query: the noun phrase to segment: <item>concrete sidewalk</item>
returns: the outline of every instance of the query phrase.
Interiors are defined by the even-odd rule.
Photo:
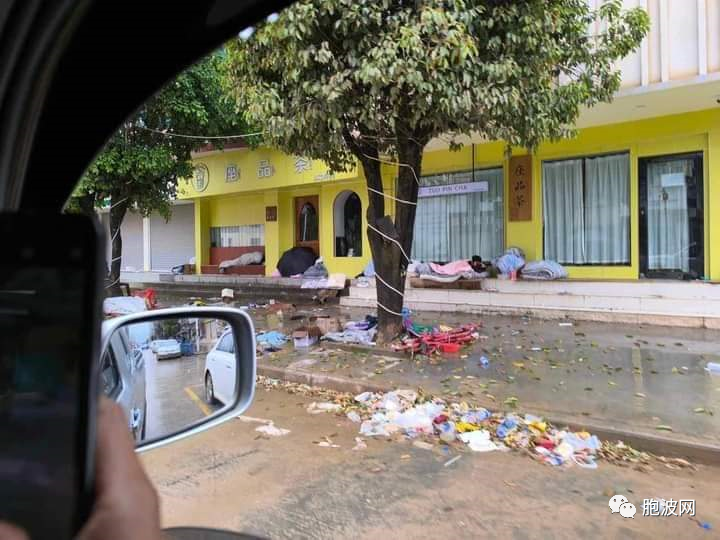
[[[347,389],[417,387],[456,401],[467,400],[495,409],[516,409],[579,425],[592,425],[613,432],[632,434],[650,439],[683,441],[687,443],[720,447],[720,377],[711,375],[704,369],[708,361],[720,362],[717,345],[720,332],[712,330],[614,325],[603,323],[546,321],[524,318],[425,313],[416,322],[454,325],[471,321],[484,323],[481,340],[467,350],[455,355],[410,358],[376,351],[345,351],[323,346],[308,350],[294,350],[289,343],[283,351],[259,358],[260,366],[271,374],[281,374],[287,367],[298,377],[316,381],[330,380],[334,386],[345,385]],[[252,312],[259,328],[272,328],[288,333],[304,321]],[[311,309],[346,319],[362,319],[366,312],[333,307]],[[486,356],[491,363],[487,369],[481,368],[480,356]]]

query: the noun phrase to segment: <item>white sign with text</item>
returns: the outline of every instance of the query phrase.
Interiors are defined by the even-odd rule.
[[[471,193],[484,192],[488,191],[488,181],[478,181],[480,182],[475,182],[455,184],[434,186],[419,187],[418,197],[427,197],[464,194]]]

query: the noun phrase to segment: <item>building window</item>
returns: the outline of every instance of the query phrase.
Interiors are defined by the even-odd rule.
[[[343,191],[336,197],[333,208],[335,244],[335,257],[358,257],[362,256],[362,221],[361,202],[359,196],[355,193],[351,191]]]
[[[211,227],[210,232],[211,247],[239,247],[264,246],[264,224],[256,224],[254,225],[231,226],[223,227]]]
[[[614,265],[629,264],[630,221],[629,200],[629,154],[621,154],[555,161],[545,161],[542,166],[544,233],[544,257],[567,265],[586,265],[601,264]]]
[[[420,190],[417,209],[412,254],[415,259],[443,262],[459,259],[470,259],[474,254],[486,259],[491,259],[501,254],[503,249],[503,168],[494,168],[426,176],[420,179]]]

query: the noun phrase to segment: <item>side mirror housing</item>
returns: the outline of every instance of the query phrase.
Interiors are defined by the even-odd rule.
[[[100,367],[100,390],[123,408],[128,419],[128,427],[135,439],[137,451],[149,450],[207,430],[243,413],[253,401],[256,376],[255,334],[252,321],[245,311],[224,307],[182,307],[156,310],[123,316],[105,321],[102,327]]]

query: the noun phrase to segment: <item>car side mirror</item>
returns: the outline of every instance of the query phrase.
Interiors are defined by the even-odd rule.
[[[148,450],[207,430],[243,413],[252,402],[256,377],[255,333],[251,319],[244,311],[231,308],[183,307],[156,310],[123,316],[105,321],[102,327],[102,354],[100,358],[100,391],[118,403],[124,411],[138,451]]]

